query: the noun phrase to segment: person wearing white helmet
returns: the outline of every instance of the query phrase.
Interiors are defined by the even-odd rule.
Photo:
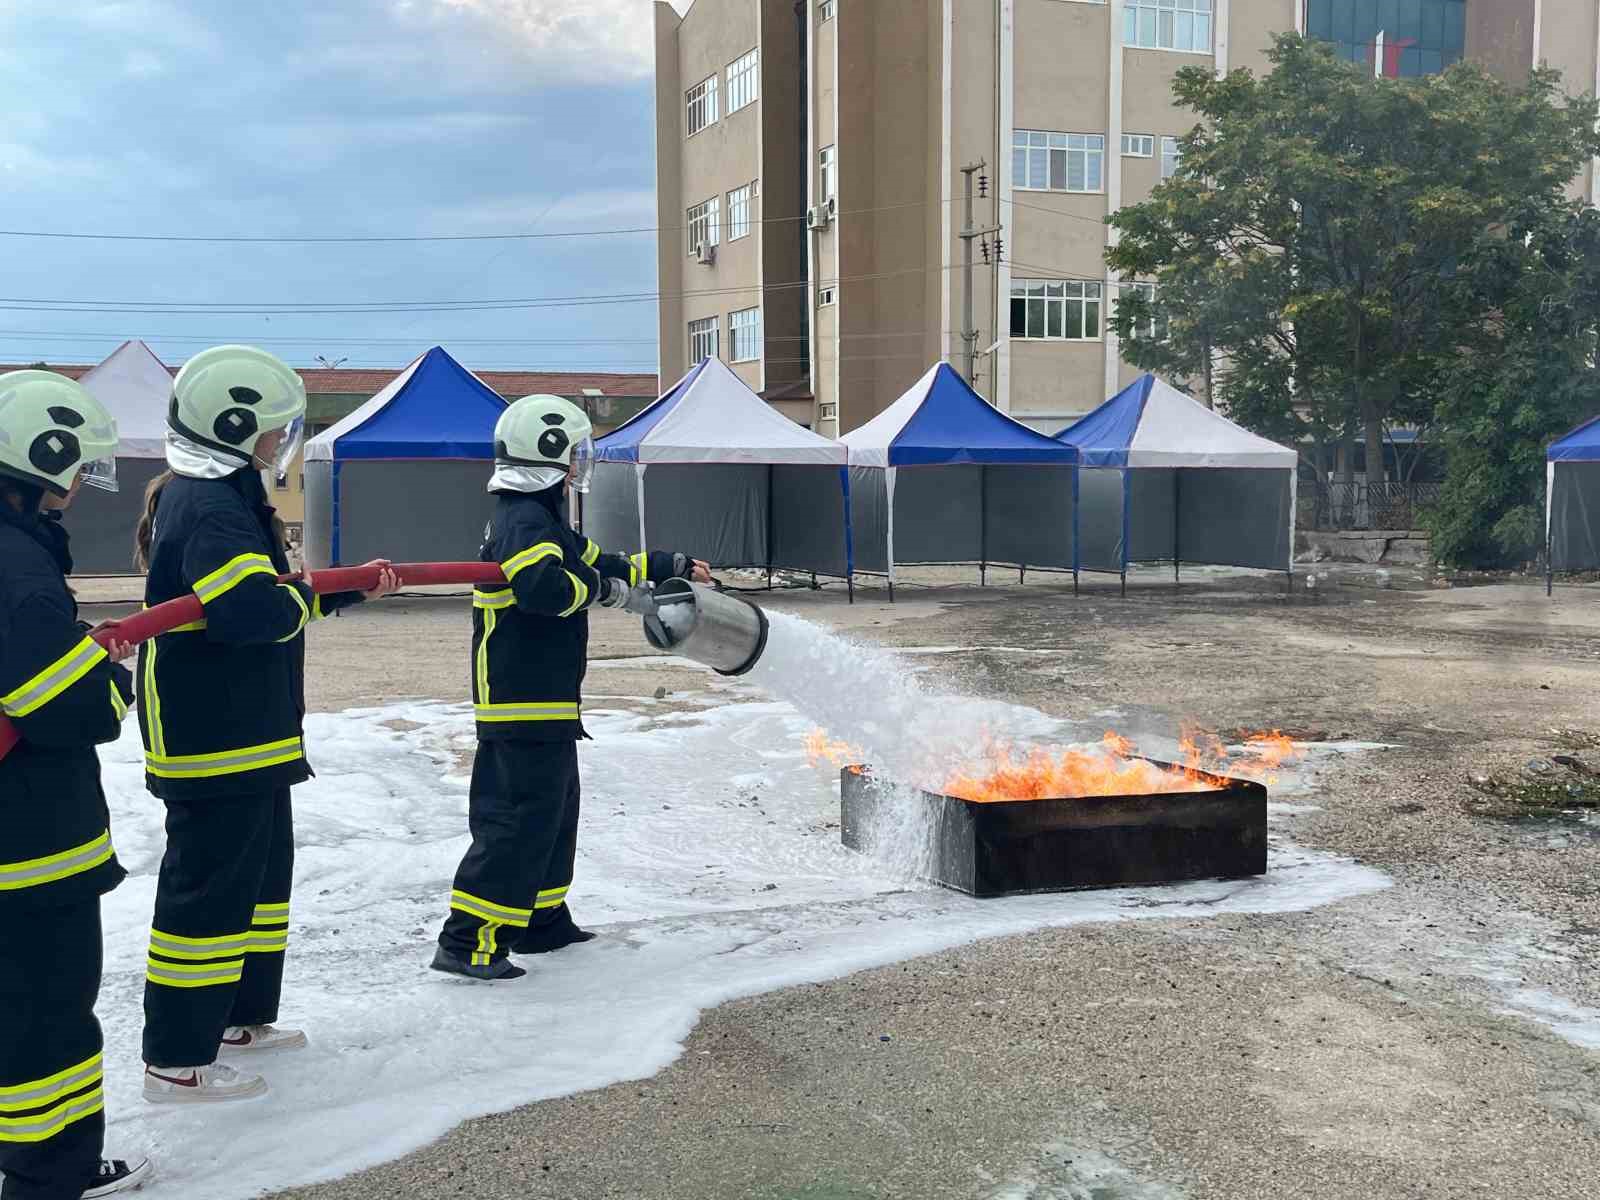
[[[65,578],[71,569],[69,542],[58,518],[84,483],[114,487],[117,428],[109,412],[77,383],[50,371],[30,370],[0,375],[0,708],[22,739],[0,762],[0,1175],[3,1200],[76,1200],[135,1189],[151,1175],[149,1161],[103,1158],[102,1034],[94,1013],[103,968],[100,898],[125,877],[113,847],[95,745],[115,741],[134,692],[123,660],[132,649],[115,641],[104,649],[88,636]]]
[[[488,486],[497,499],[480,551],[480,561],[499,563],[507,583],[474,590],[472,662],[477,747],[468,806],[472,843],[455,876],[448,914],[431,967],[482,981],[511,980],[526,974],[507,955],[551,952],[593,937],[576,925],[566,904],[574,868],[579,809],[578,740],[586,737],[580,719],[580,690],[586,667],[589,608],[594,604],[652,613],[648,587],[678,574],[709,582],[708,565],[675,553],[609,554],[567,524],[565,489],[586,492],[593,465],[592,425],[583,411],[560,397],[534,394],[511,404],[494,429],[496,465]]]
[[[304,629],[309,622],[398,586],[385,562],[375,591],[317,596],[301,581],[279,582],[289,569],[281,524],[269,503],[260,472],[285,472],[298,449],[305,411],[305,386],[296,372],[265,350],[221,345],[191,357],[175,378],[168,419],[167,473],[152,483],[137,537],[136,561],[148,571],[144,602],[152,606],[183,596],[199,597],[205,617],[144,644],[140,650],[138,707],[148,789],[166,803],[167,844],[160,871],[146,969],[144,1098],[162,1104],[246,1099],[266,1092],[264,1078],[217,1061],[219,1054],[250,1055],[305,1046],[304,1033],[276,1026],[289,927],[293,840],[290,787],[311,777],[304,747]]]

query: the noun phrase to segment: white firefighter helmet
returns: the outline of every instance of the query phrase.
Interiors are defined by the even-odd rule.
[[[272,467],[279,476],[286,471],[303,438],[306,394],[303,380],[292,368],[267,351],[243,345],[224,345],[208,349],[187,360],[175,378],[168,420],[169,428],[179,436],[246,466]],[[262,437],[279,429],[287,432],[271,464],[257,459],[256,448]]]
[[[110,490],[116,490],[117,422],[107,409],[78,383],[62,375],[44,370],[21,370],[0,375],[0,475],[43,488],[57,496],[67,496],[81,470],[84,483]]]
[[[553,468],[570,475],[574,491],[587,492],[593,468],[592,422],[581,408],[560,397],[544,393],[524,397],[512,403],[500,417],[495,428],[495,459],[498,467]]]

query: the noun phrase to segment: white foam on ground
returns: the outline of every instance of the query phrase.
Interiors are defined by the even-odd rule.
[[[911,882],[898,869],[846,851],[839,843],[837,777],[807,765],[801,742],[813,721],[778,702],[737,702],[691,712],[606,710],[585,714],[596,741],[581,747],[586,797],[572,908],[602,938],[553,956],[525,959],[531,975],[511,985],[468,984],[426,970],[466,834],[466,779],[456,755],[474,744],[468,707],[421,703],[310,717],[307,735],[318,777],[295,791],[298,852],[283,1021],[308,1028],[313,1049],[260,1062],[274,1089],[264,1100],[202,1110],[155,1108],[139,1099],[143,972],[156,873],[163,848],[162,805],[144,792],[135,726],[104,755],[115,839],[131,878],[105,901],[107,956],[100,1011],[107,1033],[108,1148],[154,1153],[160,1178],[145,1194],[225,1200],[344,1174],[409,1152],[469,1117],[656,1073],[675,1058],[701,1010],[730,999],[825,979],[994,936],[1089,922],[1303,910],[1388,886],[1383,874],[1343,859],[1301,849],[1273,835],[1269,874],[1259,879],[981,901]],[[400,719],[422,727],[402,734],[385,724]]]
[[[1600,1009],[1588,1008],[1541,989],[1519,989],[1509,993],[1507,1005],[1499,1011],[1535,1020],[1545,1025],[1564,1039],[1581,1047],[1600,1050]]]

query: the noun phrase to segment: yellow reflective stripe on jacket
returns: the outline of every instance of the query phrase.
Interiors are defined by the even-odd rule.
[[[552,557],[560,561],[564,556],[560,546],[552,542],[541,542],[518,553],[501,564],[502,571],[508,583],[522,570],[545,558]]]
[[[202,631],[207,628],[207,620],[203,617],[195,621],[176,626],[164,632],[171,633]],[[146,604],[141,607],[148,610],[150,605]]]
[[[498,621],[498,606],[486,606],[483,617],[483,630],[476,658],[476,691],[475,700],[482,704],[490,703],[489,645]]]
[[[149,640],[144,673],[144,684],[140,694],[146,719],[148,745],[146,757],[165,755],[164,732],[161,719],[161,704],[158,692],[156,674],[156,663],[160,638]]]
[[[115,854],[108,830],[84,844],[47,856],[14,862],[0,862],[0,892],[13,891],[45,884],[88,871],[109,860]]]
[[[275,640],[279,643],[289,642],[302,633],[306,625],[311,619],[311,611],[304,599],[300,594],[298,587],[291,584],[279,584],[281,588],[285,589],[299,607],[300,617],[295,629],[288,634]]]
[[[266,555],[258,553],[248,553],[237,556],[193,584],[194,592],[205,605],[218,598],[253,574],[266,574],[276,578],[277,572],[270,558]]]
[[[533,910],[499,904],[455,888],[451,894],[451,908],[486,921],[492,921],[525,928],[533,916]]]
[[[103,1055],[98,1052],[83,1061],[46,1077],[0,1087],[0,1113],[25,1111],[53,1104],[68,1095],[100,1081],[103,1073]]]
[[[12,718],[26,717],[54,699],[84,676],[100,661],[106,657],[106,651],[91,638],[85,635],[73,648],[8,694],[0,696],[0,711]]]
[[[150,774],[163,778],[184,779],[213,777],[234,774],[295,761],[304,756],[302,739],[298,737],[271,743],[216,753],[179,756],[172,756],[146,752],[146,769]]]
[[[478,703],[474,705],[475,719],[480,722],[560,721],[577,721],[580,716],[579,704],[573,702],[506,702],[502,703]]]
[[[502,609],[515,606],[515,594],[509,587],[496,590],[473,589],[473,606],[482,609]]]
[[[111,702],[116,722],[120,724],[126,716],[128,709],[128,703],[124,701],[114,680],[108,682]]]
[[[163,958],[196,961],[216,959],[232,959],[245,952],[248,947],[250,936],[249,931],[217,936],[197,938],[171,934],[152,927],[150,938],[150,953]]]
[[[182,988],[194,988],[220,986],[239,982],[242,976],[244,957],[215,962],[182,963],[170,962],[152,956],[147,959],[147,980],[158,985]]]
[[[602,552],[600,547],[594,542],[586,538],[586,542],[585,549],[581,557],[584,564],[592,567]]]
[[[589,588],[579,577],[570,572],[564,572],[572,585],[574,596],[572,604],[560,613],[560,617],[569,617],[584,607],[589,597]]]
[[[311,620],[318,620],[324,619],[327,614],[322,610],[322,597],[320,593],[314,593],[313,596],[311,610]]]
[[[648,552],[639,552],[628,557],[630,568],[630,586],[636,586],[649,581],[648,566]]]
[[[535,909],[544,909],[558,907],[564,903],[569,889],[569,885],[556,888],[540,890],[537,894]]]

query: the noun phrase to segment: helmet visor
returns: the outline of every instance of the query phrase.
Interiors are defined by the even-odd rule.
[[[110,492],[117,492],[119,488],[117,477],[117,462],[114,456],[83,463],[80,469],[80,480],[83,485]]]
[[[283,436],[270,466],[274,483],[282,483],[287,477],[289,471],[302,449],[304,441],[305,426],[303,417],[296,417],[285,427]]]
[[[570,481],[573,491],[583,494],[589,491],[595,464],[593,436],[587,436],[573,448],[571,455]]]

